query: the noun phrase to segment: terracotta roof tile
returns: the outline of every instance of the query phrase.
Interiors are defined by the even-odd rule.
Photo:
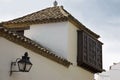
[[[100,36],[93,32],[89,29],[86,27],[75,18],[62,7],[64,6],[58,6],[54,7],[51,7],[41,10],[37,12],[31,13],[33,14],[29,14],[25,16],[12,20],[4,22],[1,23],[1,25],[5,26],[3,27],[12,28],[19,28],[29,26],[33,24],[41,24],[45,23],[58,22],[70,21],[71,22],[77,27],[82,30],[83,30],[89,34],[96,38],[99,38]]]
[[[46,9],[40,10],[42,11],[35,12],[31,14],[29,14],[25,16],[12,20],[5,22],[1,23],[5,26],[5,25],[8,26],[10,25],[8,24],[14,24],[27,23],[31,24],[40,23],[46,23],[53,22],[57,21],[55,22],[60,21],[66,21],[67,19],[68,18],[64,15],[62,13],[59,8],[59,6],[57,7],[51,7]]]
[[[58,63],[63,65],[67,67],[69,67],[69,66],[71,63],[65,59],[62,58],[56,55],[50,51],[43,47],[39,44],[24,36],[19,35],[6,29],[2,28],[0,28],[0,36],[5,38],[11,41],[24,47],[31,50],[32,51],[41,55]]]

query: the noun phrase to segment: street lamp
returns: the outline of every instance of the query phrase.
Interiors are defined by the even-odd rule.
[[[15,62],[11,62],[10,73],[10,77],[12,74],[12,72],[29,72],[32,66],[32,64],[29,59],[31,58],[29,56],[28,58],[28,53],[26,51],[23,57],[22,55],[22,60],[21,58],[17,58]],[[20,70],[16,71],[18,70],[14,70],[12,69],[14,65],[15,67],[17,63],[18,65],[18,69]]]

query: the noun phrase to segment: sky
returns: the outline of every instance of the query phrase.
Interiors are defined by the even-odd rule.
[[[66,11],[67,10],[73,16],[77,19],[88,28],[90,29],[101,36],[99,40],[103,42],[104,43],[103,48],[103,68],[107,70],[110,68],[108,67],[114,63],[116,63],[120,62],[120,35],[119,37],[120,29],[120,0],[57,0],[59,6],[61,6],[62,5]],[[53,5],[54,0],[0,0],[0,22],[5,21],[7,21],[16,18],[24,16],[24,15],[28,14],[44,9],[48,7],[52,7]]]

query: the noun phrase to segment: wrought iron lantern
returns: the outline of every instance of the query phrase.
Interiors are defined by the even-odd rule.
[[[26,51],[23,57],[22,55],[22,60],[21,58],[17,58],[15,62],[11,62],[10,75],[11,77],[12,73],[13,72],[29,72],[32,66],[32,64],[29,59],[31,58],[29,56],[28,58],[28,53]],[[18,70],[14,70],[12,69],[14,65],[15,67],[17,63],[18,65]]]

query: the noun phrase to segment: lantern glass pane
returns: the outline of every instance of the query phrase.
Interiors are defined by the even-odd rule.
[[[25,67],[25,63],[18,63],[19,71],[24,71]]]
[[[32,66],[32,64],[27,63],[26,66],[25,71],[28,72],[29,72]]]

